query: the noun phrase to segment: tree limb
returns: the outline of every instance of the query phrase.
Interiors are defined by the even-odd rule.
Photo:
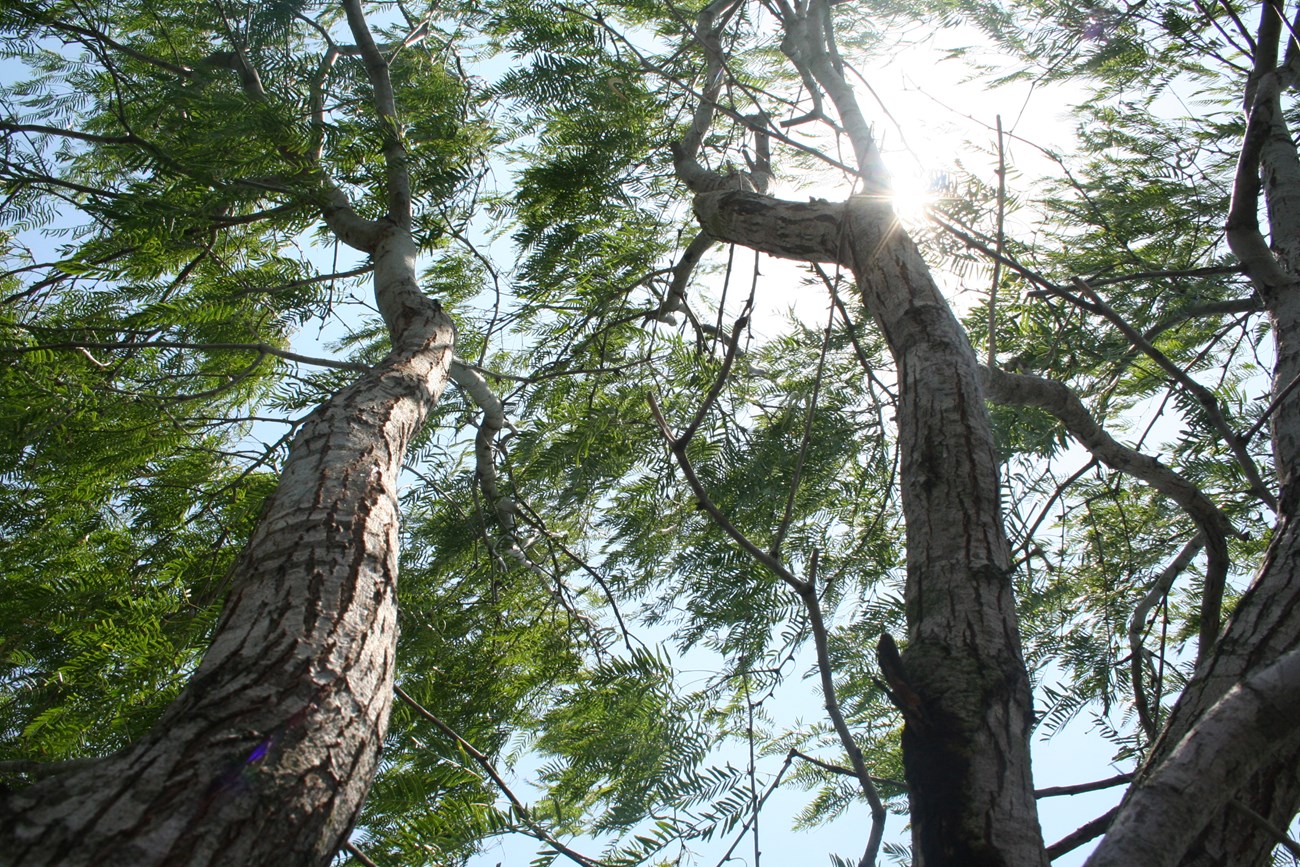
[[[1036,798],[1041,798],[1073,795],[1102,790],[1129,783],[1133,780],[1135,774],[1125,773],[1101,780],[1085,783],[1065,786],[1051,787],[1035,790],[1034,794]]]
[[[1062,383],[1027,375],[982,368],[985,386],[990,399],[998,403],[1035,406],[1055,416],[1077,441],[1112,468],[1145,482],[1172,499],[1190,516],[1205,537],[1208,554],[1198,658],[1205,658],[1217,637],[1221,622],[1221,604],[1229,563],[1227,536],[1237,534],[1230,521],[1207,496],[1194,485],[1156,459],[1116,442],[1093,418],[1076,394]]]
[[[348,24],[358,47],[374,94],[374,106],[383,130],[389,218],[402,228],[410,230],[412,198],[405,146],[402,139],[401,127],[389,70],[389,64],[371,35],[359,0],[342,0]]]
[[[1238,682],[1204,714],[1165,758],[1134,786],[1106,836],[1087,863],[1087,867],[1130,867],[1136,863],[1149,867],[1169,867],[1177,862],[1199,831],[1232,800],[1241,783],[1274,758],[1276,743],[1295,734],[1295,720],[1300,714],[1300,649],[1292,649],[1264,668]]]
[[[1049,860],[1054,860],[1096,838],[1104,834],[1120,808],[1116,807],[1111,809],[1101,816],[1087,823],[1055,843],[1048,846],[1046,850]]]

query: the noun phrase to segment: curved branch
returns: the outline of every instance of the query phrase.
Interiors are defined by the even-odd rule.
[[[704,169],[698,162],[699,151],[712,123],[716,101],[720,93],[724,79],[724,55],[720,43],[721,30],[733,10],[740,5],[740,0],[714,0],[698,12],[694,36],[706,55],[705,85],[697,102],[691,123],[680,142],[673,144],[674,161],[683,180],[693,189],[692,179],[702,179],[710,175],[721,179],[716,173]]]
[[[506,554],[521,565],[538,574],[542,574],[540,567],[528,556],[525,549],[531,545],[531,541],[521,542],[517,534],[519,508],[514,499],[500,489],[494,454],[497,446],[497,437],[507,424],[503,401],[491,388],[482,374],[459,359],[454,359],[449,369],[449,377],[483,413],[475,438],[476,475],[481,489],[507,540]]]
[[[1252,494],[1275,512],[1278,508],[1277,498],[1265,483],[1253,458],[1249,453],[1246,440],[1232,428],[1217,397],[1156,347],[1104,301],[1088,283],[1076,277],[1074,281],[1075,288],[1085,295],[1086,299],[1058,289],[1061,296],[1107,319],[1127,338],[1134,347],[1153,361],[1173,379],[1190,393],[1201,407],[1206,419],[1215,429],[1232,452],[1250,485]]]
[[[1128,630],[1128,638],[1130,649],[1130,672],[1135,701],[1140,723],[1150,740],[1154,741],[1159,733],[1159,721],[1144,688],[1144,664],[1146,655],[1144,651],[1143,638],[1148,615],[1168,594],[1178,576],[1188,568],[1194,558],[1206,544],[1204,534],[1199,534],[1188,542],[1150,586],[1131,614]]]
[[[1267,299],[1279,292],[1295,286],[1296,278],[1286,272],[1278,262],[1262,232],[1258,221],[1261,155],[1280,118],[1280,85],[1274,73],[1262,77],[1257,86],[1238,160],[1225,232],[1229,247],[1241,262],[1247,274]]]
[[[806,82],[810,79],[823,90],[833,103],[853,148],[859,174],[864,180],[864,193],[871,196],[887,197],[890,190],[889,174],[870,126],[862,112],[839,57],[834,34],[830,4],[825,0],[811,0],[791,14],[787,5],[781,15],[786,34],[781,43],[781,51],[794,65]]]
[[[1056,417],[1078,442],[1110,467],[1147,483],[1176,502],[1192,519],[1205,537],[1208,556],[1198,658],[1204,658],[1217,637],[1220,625],[1222,597],[1229,563],[1226,537],[1237,534],[1230,521],[1199,488],[1154,458],[1117,442],[1093,418],[1077,395],[1062,383],[1027,375],[1010,373],[981,367],[988,398],[998,403],[1038,407]]]

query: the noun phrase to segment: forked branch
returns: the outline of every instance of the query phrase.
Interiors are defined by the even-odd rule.
[[[1112,468],[1145,482],[1175,501],[1196,524],[1204,537],[1208,560],[1201,615],[1201,628],[1198,658],[1204,658],[1217,638],[1221,622],[1221,605],[1229,563],[1227,536],[1237,534],[1230,521],[1200,489],[1156,459],[1117,442],[1095,420],[1075,393],[1062,383],[1037,377],[982,368],[986,390],[990,399],[998,403],[1039,407],[1058,419],[1078,442]]]

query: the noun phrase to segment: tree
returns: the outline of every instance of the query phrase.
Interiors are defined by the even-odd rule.
[[[1263,3],[1254,28],[1236,5],[892,4],[718,0],[702,6],[501,2],[440,6],[327,3],[93,4],[32,0],[0,11],[6,56],[33,75],[5,89],[3,177],[8,234],[2,392],[10,470],[3,485],[6,773],[0,850],[11,863],[326,863],[343,847],[362,862],[437,863],[462,859],[489,836],[519,829],[577,863],[640,863],[737,828],[754,836],[768,793],[787,777],[817,789],[807,819],[867,808],[864,866],[880,857],[888,807],[908,813],[912,864],[1039,865],[1105,832],[1095,864],[1265,864],[1297,809],[1295,549],[1293,470],[1300,441],[1293,211],[1300,164],[1289,128],[1297,39],[1284,7]],[[1010,236],[1006,136],[996,127],[995,180],[951,166],[949,197],[925,228],[898,222],[880,135],[853,91],[854,62],[917,22],[978,25],[1038,80],[1088,82],[1077,155],[1053,152],[1060,179],[1022,206],[1040,227],[1032,243]],[[1029,740],[1088,709],[1111,728],[1119,756],[1140,766],[1120,808],[1049,847],[1039,831]],[[795,320],[773,340],[753,331],[760,268],[746,294],[734,256],[746,250],[803,263],[828,305],[824,329]],[[763,732],[764,707],[808,659],[826,718]],[[516,795],[495,765],[520,740],[544,754],[537,809]],[[349,359],[311,357],[288,340],[311,323],[340,320]],[[991,284],[963,325],[932,273],[939,266]],[[1176,418],[1175,440],[1125,443],[1115,429],[1153,405]],[[843,199],[799,201],[772,192],[822,170],[849,179]],[[675,678],[673,649],[708,653],[717,671],[698,689]],[[718,762],[712,745],[729,736],[749,743],[748,769]],[[365,279],[378,319],[345,306],[342,291]],[[1199,117],[1169,118],[1167,93],[1208,100]],[[696,275],[721,243],[732,251],[713,286]],[[609,841],[599,860],[563,839],[585,833]],[[755,754],[784,761],[765,789]],[[508,231],[519,265],[498,268]],[[483,221],[506,227],[484,246]]]

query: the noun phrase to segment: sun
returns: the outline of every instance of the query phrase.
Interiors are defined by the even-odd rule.
[[[925,222],[928,210],[939,201],[946,183],[945,173],[925,170],[915,166],[909,170],[896,171],[891,178],[892,193],[890,198],[892,207],[900,222],[906,226],[915,226]]]

